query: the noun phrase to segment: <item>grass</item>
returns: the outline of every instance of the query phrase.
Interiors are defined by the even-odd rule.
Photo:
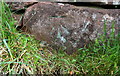
[[[20,31],[17,31],[15,26],[14,25],[16,21],[11,17],[12,14],[6,4],[2,2],[0,2],[0,8],[1,6],[0,14],[1,12],[0,19],[3,21],[0,21],[1,25],[0,23],[0,73],[5,74],[27,74],[25,73],[32,74],[105,74],[116,75],[120,74],[120,59],[119,61],[120,56],[119,54],[120,48],[119,37],[115,37],[114,34],[114,28],[112,29],[113,31],[112,31],[109,39],[107,39],[104,35],[100,37],[101,38],[95,40],[94,45],[93,43],[89,45],[89,48],[82,48],[78,49],[78,51],[72,55],[68,55],[62,52],[58,53],[54,52],[50,52],[47,48],[45,48],[40,45],[41,41],[38,41],[34,39],[35,38],[27,34],[20,33]],[[114,24],[113,22],[112,26],[114,27]],[[106,31],[105,28],[104,31]]]

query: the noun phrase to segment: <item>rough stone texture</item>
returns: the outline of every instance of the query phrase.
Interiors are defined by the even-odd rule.
[[[45,41],[56,50],[60,48],[61,48],[67,52],[69,54],[73,53],[75,51],[79,48],[83,47],[89,43],[89,42],[94,40],[99,37],[99,34],[103,34],[104,21],[106,21],[107,35],[108,37],[109,35],[112,27],[112,23],[115,22],[115,31],[117,36],[118,29],[118,25],[120,25],[120,10],[118,9],[108,9],[110,10],[104,9],[100,9],[81,7],[77,7],[66,4],[65,5],[61,4],[47,2],[45,3],[38,2],[40,3],[35,4],[27,9],[24,15],[23,22],[23,26],[26,27],[26,32],[27,32],[35,36],[37,40]]]
[[[11,9],[12,10],[16,10],[25,9],[25,7],[26,7],[34,4],[38,1],[34,0],[30,2],[6,2],[9,6]]]
[[[16,2],[18,1],[14,2],[6,2],[8,5],[11,11],[12,13],[13,11],[12,16],[17,22],[16,21],[15,25],[21,27],[21,25],[22,15],[23,15],[26,8],[28,8],[28,7],[33,5],[37,3],[37,1],[35,0],[28,0],[31,2],[18,2],[20,1]]]

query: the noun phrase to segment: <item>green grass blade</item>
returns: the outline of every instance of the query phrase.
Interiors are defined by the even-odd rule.
[[[8,52],[12,59],[13,61],[13,56],[9,47],[6,41],[6,39],[3,39],[3,41],[5,45],[8,50]]]

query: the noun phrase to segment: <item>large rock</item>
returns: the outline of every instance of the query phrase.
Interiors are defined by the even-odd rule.
[[[106,34],[108,37],[112,30],[112,25],[114,22],[115,26],[115,32],[117,36],[118,29],[118,25],[120,25],[120,10],[118,9],[100,9],[94,8],[80,7],[76,7],[71,5],[65,4],[60,4],[47,2],[45,3],[40,2],[36,4],[35,4],[27,9],[24,15],[23,22],[23,26],[26,27],[26,31],[31,34],[35,36],[37,40],[45,41],[53,47],[53,48],[57,50],[61,48],[69,53],[69,54],[74,52],[75,51],[79,48],[83,47],[89,43],[90,41],[94,41],[95,39],[99,37],[99,34],[103,34],[104,22],[106,22],[106,26],[107,34]]]

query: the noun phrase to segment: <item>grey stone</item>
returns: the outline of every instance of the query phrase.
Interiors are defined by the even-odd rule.
[[[35,38],[42,41],[46,41],[52,48],[57,50],[61,48],[67,52],[69,54],[73,53],[74,52],[79,48],[86,46],[90,41],[94,41],[95,39],[99,37],[99,34],[103,34],[104,22],[105,20],[106,22],[106,26],[107,34],[106,34],[108,37],[111,32],[113,21],[115,25],[114,30],[115,28],[115,33],[117,36],[118,30],[118,25],[120,25],[120,10],[118,9],[99,9],[95,8],[79,7],[74,6],[66,4],[62,5],[56,3],[46,2],[44,3],[40,2],[38,3],[33,5],[26,9],[23,20],[23,26],[26,27],[26,32],[35,36]]]

